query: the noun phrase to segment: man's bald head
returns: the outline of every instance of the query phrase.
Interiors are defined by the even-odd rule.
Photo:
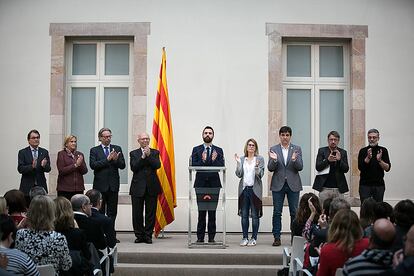
[[[376,220],[373,226],[370,241],[370,248],[385,249],[389,249],[392,245],[395,238],[396,233],[394,225],[387,219],[380,219]]]

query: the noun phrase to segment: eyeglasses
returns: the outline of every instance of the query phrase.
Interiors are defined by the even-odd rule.
[[[248,144],[249,147],[255,147],[255,144]]]
[[[109,135],[105,136],[100,136],[103,138],[108,139],[106,138],[111,138],[112,136],[113,135]]]
[[[380,137],[378,136],[368,136],[368,139],[371,140],[376,140]]]
[[[32,136],[34,137],[30,137],[30,139],[35,140],[36,139],[40,139],[40,136]]]

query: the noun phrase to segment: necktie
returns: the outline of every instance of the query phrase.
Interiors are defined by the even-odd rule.
[[[33,149],[33,159],[36,160],[37,160],[38,156],[38,150],[37,149]]]
[[[104,152],[106,156],[107,158],[109,154],[109,147],[105,146],[104,148]]]
[[[210,147],[208,147],[206,148],[207,154],[207,160],[210,156]]]

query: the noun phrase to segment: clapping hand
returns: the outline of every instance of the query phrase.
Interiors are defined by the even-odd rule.
[[[48,160],[45,158],[41,161],[41,166],[44,167],[47,165]]]
[[[377,161],[381,161],[382,157],[382,151],[383,150],[379,149],[377,154],[376,157]]]
[[[216,159],[218,155],[216,150],[213,150],[211,157],[212,161],[216,161],[214,160]]]
[[[275,160],[276,162],[277,160],[277,154],[271,150],[269,152],[269,156],[270,158]]]
[[[236,153],[235,152],[234,157],[237,163],[240,163],[241,161],[241,160],[238,154]]]

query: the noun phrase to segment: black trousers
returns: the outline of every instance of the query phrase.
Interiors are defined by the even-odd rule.
[[[105,214],[111,219],[114,226],[115,228],[115,222],[117,214],[118,200],[118,192],[108,191],[104,192],[101,192],[102,196],[102,205],[100,211],[101,213]]]
[[[210,240],[214,240],[216,232],[216,211],[218,203],[218,199],[220,188],[196,188],[197,201],[198,209],[197,237],[198,240],[204,240],[206,228],[206,218],[208,213],[208,220],[207,224],[208,238]],[[206,200],[202,198],[207,194],[211,197],[211,200]]]
[[[385,190],[385,186],[374,186],[360,185],[359,187],[359,191],[361,203],[362,206],[363,201],[371,197],[376,201],[378,202],[382,202],[383,200]]]
[[[132,218],[134,233],[137,238],[147,238],[151,239],[153,231],[155,224],[155,220],[157,205],[157,196],[151,196],[146,193],[143,197],[139,197],[131,196],[132,206]],[[145,206],[145,227],[144,224],[144,204]]]

